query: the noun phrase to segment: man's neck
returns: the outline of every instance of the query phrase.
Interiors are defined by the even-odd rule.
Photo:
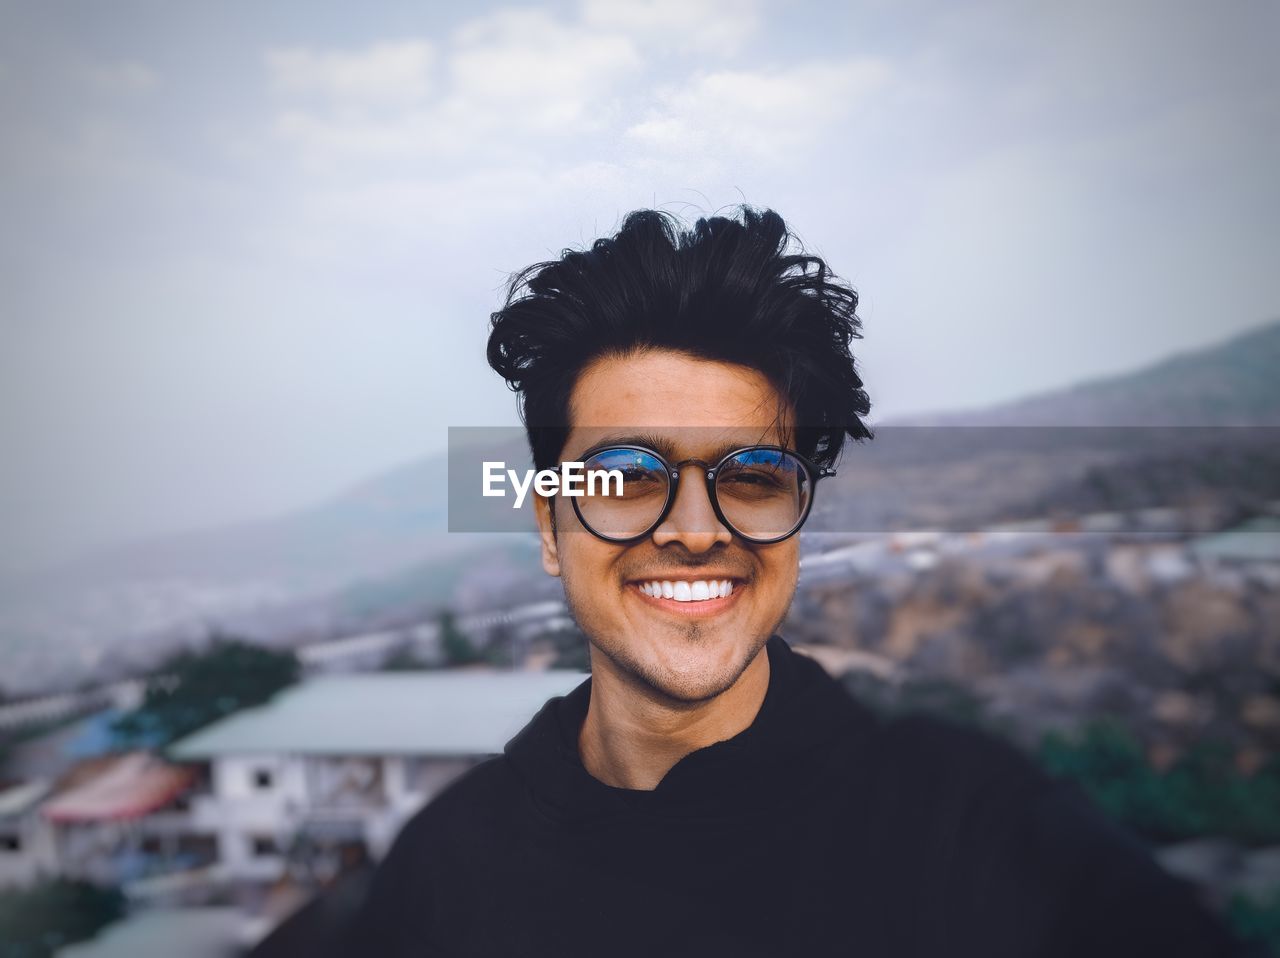
[[[752,724],[762,704],[769,685],[770,669],[767,650],[763,647],[735,684],[717,697],[692,707],[666,704],[621,678],[610,667],[594,662],[590,701],[578,742],[580,756],[586,770],[599,781],[615,787],[652,791],[678,761],[698,749],[732,738]]]

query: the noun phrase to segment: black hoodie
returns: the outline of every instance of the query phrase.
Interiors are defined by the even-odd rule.
[[[1015,750],[982,735],[921,717],[882,723],[856,703],[821,668],[776,637],[769,640],[770,683],[759,714],[744,732],[683,757],[651,792],[610,787],[593,778],[580,763],[576,740],[590,700],[590,679],[566,696],[550,700],[499,757],[486,761],[454,783],[408,823],[378,871],[344,948],[348,954],[386,956],[634,956],[981,956],[1214,956],[1240,953],[1185,886],[1160,871],[1139,845],[1101,819],[1074,790],[1046,778]]]

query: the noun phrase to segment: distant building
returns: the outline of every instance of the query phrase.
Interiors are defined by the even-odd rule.
[[[318,870],[328,868],[326,849],[360,844],[374,857],[380,857],[406,820],[441,789],[482,759],[499,753],[550,697],[566,694],[586,678],[575,672],[452,672],[442,671],[320,676],[283,692],[266,705],[235,714],[175,744],[168,751],[172,760],[209,763],[209,790],[192,800],[192,827],[217,836],[219,878],[235,882],[271,882],[283,876],[289,864],[310,859]]]
[[[198,779],[197,768],[173,765],[141,751],[81,759],[55,781],[34,779],[0,792],[0,887],[28,884],[41,878],[57,876],[83,878],[106,883],[123,883],[159,873],[208,863],[214,855],[212,839],[193,830],[182,798]]]
[[[188,795],[199,783],[198,769],[169,763],[147,752],[127,752],[93,758],[79,763],[41,804],[40,815],[53,831],[58,874],[108,883],[126,883],[158,874],[210,864],[214,855],[213,837],[194,824],[188,805]]]
[[[1233,528],[1200,537],[1193,541],[1191,548],[1196,557],[1206,564],[1223,564],[1280,566],[1280,516],[1265,515],[1255,517]]]
[[[52,831],[38,814],[39,803],[50,789],[47,781],[29,781],[0,790],[0,889],[28,884],[56,872],[55,850]]]
[[[75,692],[58,693],[22,699],[0,705],[0,731],[46,725],[97,712],[105,708],[126,711],[138,707],[145,690],[145,683],[139,680],[129,679]]]

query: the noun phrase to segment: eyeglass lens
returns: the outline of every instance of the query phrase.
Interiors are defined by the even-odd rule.
[[[745,449],[720,464],[715,478],[714,494],[725,523],[738,535],[755,540],[782,538],[793,532],[806,515],[813,489],[807,470],[799,459],[783,450]],[[623,477],[621,495],[615,485],[588,484],[587,494],[576,500],[580,517],[597,535],[612,539],[631,539],[647,533],[658,520],[666,506],[672,480],[664,462],[644,449],[618,448],[598,452],[585,462],[586,471],[617,470]]]

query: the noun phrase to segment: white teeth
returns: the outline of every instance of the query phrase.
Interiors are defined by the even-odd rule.
[[[733,593],[733,580],[660,581],[642,582],[639,587],[646,595],[665,598],[683,602],[698,601],[727,597]]]

